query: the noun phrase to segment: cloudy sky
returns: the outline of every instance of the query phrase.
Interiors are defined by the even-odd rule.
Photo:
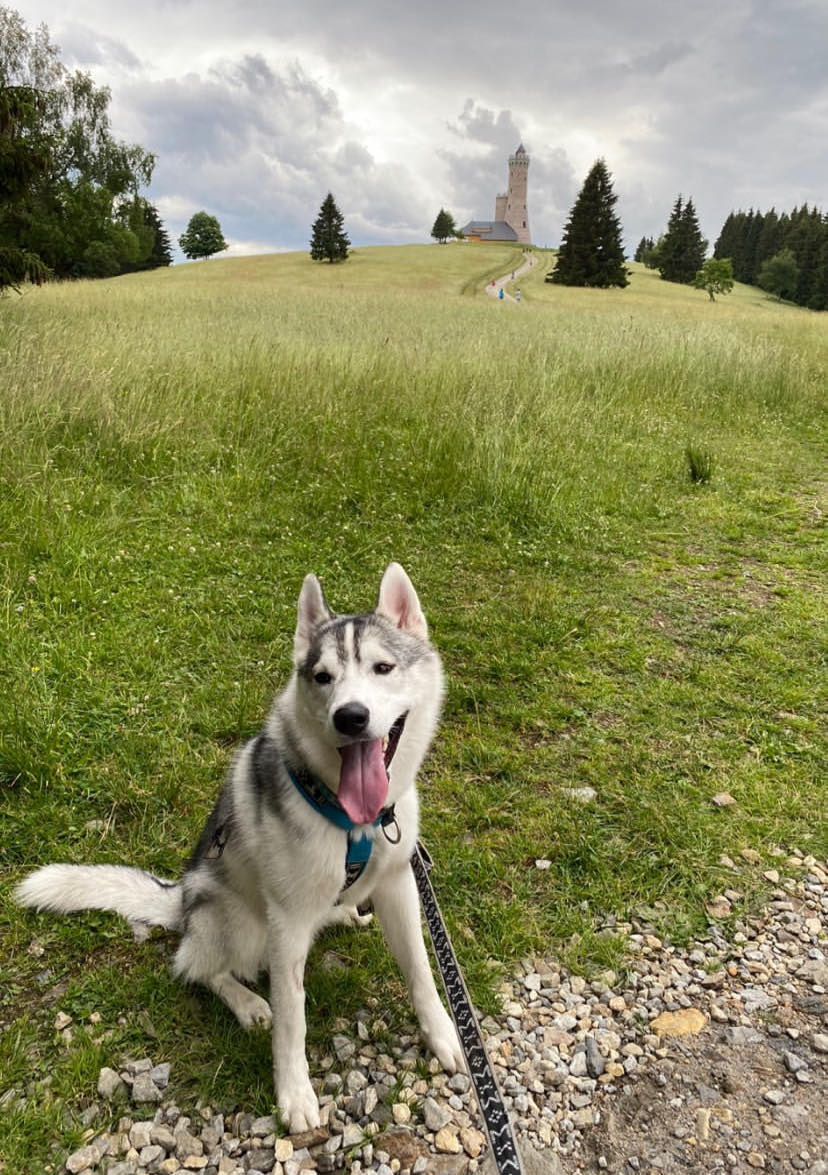
[[[158,157],[150,195],[174,239],[199,208],[217,215],[234,255],[307,247],[310,226],[328,189],[334,193],[354,245],[425,241],[441,204],[458,222],[494,216],[494,195],[505,188],[508,155],[522,140],[530,154],[529,211],[534,242],[557,244],[566,215],[590,165],[602,155],[613,173],[627,243],[661,232],[677,193],[692,196],[711,244],[732,207],[789,208],[806,201],[828,208],[828,3],[824,0],[587,0],[419,0],[418,4],[386,0],[131,0],[6,0],[32,26],[45,21],[66,65],[87,70],[112,91],[111,118],[116,137],[142,145]]]

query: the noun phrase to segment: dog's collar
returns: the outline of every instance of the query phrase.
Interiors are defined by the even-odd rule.
[[[287,762],[283,760],[286,773],[298,791],[311,807],[328,820],[348,833],[346,860],[346,875],[345,890],[354,883],[362,874],[370,859],[373,846],[373,838],[365,834],[355,837],[355,829],[366,827],[357,824],[350,818],[334,795],[322,781],[307,771],[294,771]],[[374,828],[382,827],[385,837],[392,843],[399,843],[401,833],[396,820],[394,804],[384,807],[370,826]],[[392,824],[396,831],[396,836],[389,835]]]

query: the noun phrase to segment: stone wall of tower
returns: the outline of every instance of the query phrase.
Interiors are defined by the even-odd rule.
[[[507,194],[499,194],[496,196],[494,221],[504,221],[506,218]]]
[[[531,244],[527,199],[529,156],[521,149],[509,157],[509,167],[508,188],[504,220],[515,230],[519,243]]]

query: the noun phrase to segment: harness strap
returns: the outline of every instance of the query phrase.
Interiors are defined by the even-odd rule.
[[[433,860],[419,841],[410,860],[452,1017],[456,1026],[478,1102],[484,1126],[498,1172],[502,1175],[522,1175],[521,1163],[508,1114],[483,1042],[482,1034],[428,875]]]
[[[370,859],[373,846],[373,838],[363,832],[358,836],[354,835],[356,829],[365,827],[354,823],[324,783],[306,770],[296,772],[282,759],[283,764],[289,778],[303,798],[321,815],[348,834],[345,867],[345,882],[342,893],[355,883],[364,871]],[[371,826],[375,828],[382,827],[388,839],[396,843],[387,831],[390,824],[397,824],[393,804],[382,810]],[[399,839],[399,829],[397,825],[397,841]]]

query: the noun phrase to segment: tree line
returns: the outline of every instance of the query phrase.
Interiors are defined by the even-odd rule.
[[[757,285],[778,296],[814,310],[828,310],[828,214],[804,203],[801,208],[779,214],[773,208],[765,214],[757,210],[731,212],[726,219],[714,247],[714,257],[731,257],[735,279],[749,284]]]

